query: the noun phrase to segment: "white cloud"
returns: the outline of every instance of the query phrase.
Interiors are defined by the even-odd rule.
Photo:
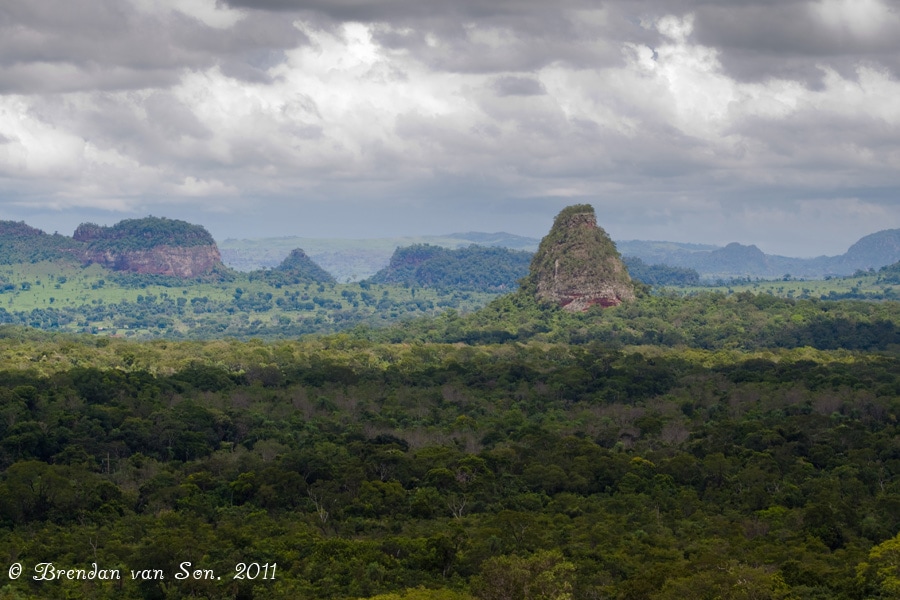
[[[214,179],[212,180],[200,179],[188,175],[180,185],[175,186],[173,191],[179,195],[194,197],[209,197],[234,196],[238,194],[237,188]]]
[[[889,35],[896,32],[896,28],[900,23],[900,17],[895,9],[891,9],[886,3],[879,0],[820,0],[811,4],[813,14],[836,35],[864,38],[880,37],[882,35]]]

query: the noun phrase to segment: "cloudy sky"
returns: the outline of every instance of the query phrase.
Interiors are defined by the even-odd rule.
[[[889,0],[481,0],[4,0],[0,5],[0,216],[69,235],[83,221],[106,223],[150,214],[201,222],[217,237],[365,237],[499,230],[540,237],[562,206],[590,202],[612,238],[755,243],[767,252],[798,256],[840,253],[863,234],[900,226],[900,2]]]

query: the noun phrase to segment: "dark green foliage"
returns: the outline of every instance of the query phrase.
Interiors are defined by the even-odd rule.
[[[260,278],[273,284],[292,285],[303,283],[335,283],[335,279],[305,254],[303,250],[298,248],[291,251],[290,255],[274,270],[257,272],[249,274],[251,279]]]
[[[76,230],[73,237],[77,241],[86,243],[89,248],[96,250],[129,251],[151,249],[160,246],[187,247],[215,245],[215,241],[205,228],[178,219],[151,217],[123,220],[109,227],[89,223],[81,224]]]
[[[378,600],[525,598],[887,598],[897,576],[889,567],[900,537],[900,433],[897,422],[900,364],[896,356],[772,350],[757,354],[666,350],[618,351],[598,343],[580,346],[542,343],[497,345],[375,344],[346,335],[300,343],[133,344],[0,329],[3,353],[69,357],[80,364],[46,372],[0,368],[0,545],[29,575],[4,583],[9,597],[176,598],[356,598],[395,593]],[[44,560],[71,568],[122,568],[122,581],[34,581],[33,567]],[[278,563],[276,580],[233,580],[239,562]],[[191,581],[172,578],[183,561],[214,571],[221,579]],[[164,581],[133,580],[131,569],[164,569]],[[155,374],[136,367],[154,356]]]
[[[900,344],[900,302],[883,302],[796,300],[746,292],[728,296],[718,293],[704,293],[685,298],[670,296],[647,296],[621,306],[573,314],[540,304],[524,289],[499,298],[477,313],[464,316],[450,314],[435,320],[422,320],[405,325],[402,331],[372,332],[373,339],[397,340],[407,335],[424,340],[461,341],[472,344],[535,340],[581,344],[599,340],[614,346],[635,345],[685,346],[707,349],[736,348],[748,349],[812,347],[822,349],[884,350]]]
[[[878,272],[878,283],[883,283],[900,284],[900,262],[897,262],[881,268]]]
[[[420,244],[396,249],[388,266],[371,278],[370,282],[426,287],[489,292],[515,289],[520,279],[528,274],[532,253],[497,247],[471,246],[454,250],[424,244]]]
[[[31,227],[22,222],[0,221],[0,264],[7,264],[34,263],[47,260],[55,261],[62,260],[72,262],[76,261],[75,256],[81,245],[70,238],[57,234],[49,235],[42,231]]]
[[[651,286],[700,286],[700,277],[697,271],[689,268],[673,267],[661,264],[648,265],[639,258],[626,256],[622,258],[631,278]]]
[[[103,287],[107,280],[126,289],[145,289],[151,286],[158,286],[183,289],[189,287],[193,283],[207,283],[214,282],[223,283],[235,281],[237,276],[235,272],[221,266],[205,274],[190,278],[149,273],[119,272],[110,272],[105,279],[97,282],[98,288]]]

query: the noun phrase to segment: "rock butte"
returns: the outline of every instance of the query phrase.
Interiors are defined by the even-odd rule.
[[[85,245],[74,252],[85,264],[96,263],[112,270],[190,278],[209,273],[222,265],[220,253],[212,237],[203,227],[176,220],[150,217],[144,219],[126,220],[112,227],[104,227],[92,224],[81,224],[72,239]],[[165,227],[177,229],[177,233],[166,232]]]
[[[550,231],[542,240],[532,262],[528,281],[532,285],[538,300],[555,303],[569,311],[585,311],[594,305],[610,307],[635,298],[634,286],[614,244],[605,231],[597,225],[594,209],[589,205],[575,205],[566,208],[558,214]]]

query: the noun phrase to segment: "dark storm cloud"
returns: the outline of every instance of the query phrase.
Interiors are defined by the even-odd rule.
[[[179,81],[183,69],[202,69],[218,64],[234,76],[257,80],[265,79],[264,69],[272,63],[267,58],[306,42],[305,35],[276,15],[252,12],[228,29],[217,29],[179,12],[145,13],[120,0],[11,0],[0,5],[0,93],[32,93],[151,88],[173,85]]]
[[[533,78],[509,76],[496,78],[491,85],[499,96],[534,96],[546,94],[546,90],[541,82]]]
[[[797,80],[816,87],[820,85],[823,76],[821,66],[826,65],[851,78],[860,63],[879,65],[890,70],[895,77],[900,73],[900,4],[893,0],[882,3],[863,0],[674,0],[631,0],[609,4],[616,12],[633,14],[651,18],[665,14],[694,14],[693,36],[697,42],[717,49],[725,72],[740,81],[763,81],[772,77]]]
[[[603,44],[605,40],[613,41],[626,32],[636,39],[656,37],[639,26],[637,19],[611,24],[601,37],[595,25],[584,27],[578,11],[600,9],[602,4],[585,0],[569,0],[553,3],[534,0],[507,0],[492,2],[477,0],[450,2],[434,0],[397,0],[392,2],[275,0],[228,0],[228,6],[251,9],[250,13],[271,11],[289,13],[324,27],[329,23],[361,22],[374,25],[373,38],[381,47],[407,53],[430,68],[451,72],[482,73],[509,71],[533,71],[558,61],[574,65],[593,68],[621,61],[620,50],[612,44]],[[485,40],[485,34],[494,36],[495,40]]]
[[[378,21],[400,21],[413,18],[440,16],[463,16],[469,18],[488,18],[500,16],[520,15],[524,12],[539,11],[546,14],[557,12],[566,8],[596,6],[598,3],[587,0],[561,0],[551,5],[543,0],[497,0],[490,2],[479,0],[460,0],[453,2],[441,0],[386,0],[378,2],[372,2],[368,0],[224,0],[228,6],[266,11],[314,11],[339,21],[373,22]]]
[[[772,77],[797,80],[813,86],[821,85],[823,64],[851,77],[860,62],[880,65],[896,75],[900,72],[900,37],[896,27],[874,15],[870,24],[861,11],[880,7],[876,3],[863,0],[852,3],[841,0],[610,0],[604,3],[581,1],[561,2],[464,0],[459,2],[404,0],[369,2],[362,0],[226,0],[229,6],[247,8],[254,12],[290,12],[317,15],[338,22],[361,22],[379,24],[375,38],[385,47],[409,51],[432,68],[464,72],[532,71],[558,60],[580,67],[615,64],[621,59],[615,42],[626,40],[651,46],[666,42],[647,24],[666,14],[694,14],[694,40],[717,49],[725,71],[740,81],[761,81]],[[602,28],[602,38],[612,43],[606,51],[580,41],[596,41],[598,29],[583,30],[579,25],[578,9],[603,8],[609,22]],[[482,30],[493,28],[509,32],[503,48],[488,48],[472,38],[472,31],[462,25],[473,25]],[[896,1],[881,10],[889,18],[898,18]],[[428,34],[441,44],[425,43]]]

